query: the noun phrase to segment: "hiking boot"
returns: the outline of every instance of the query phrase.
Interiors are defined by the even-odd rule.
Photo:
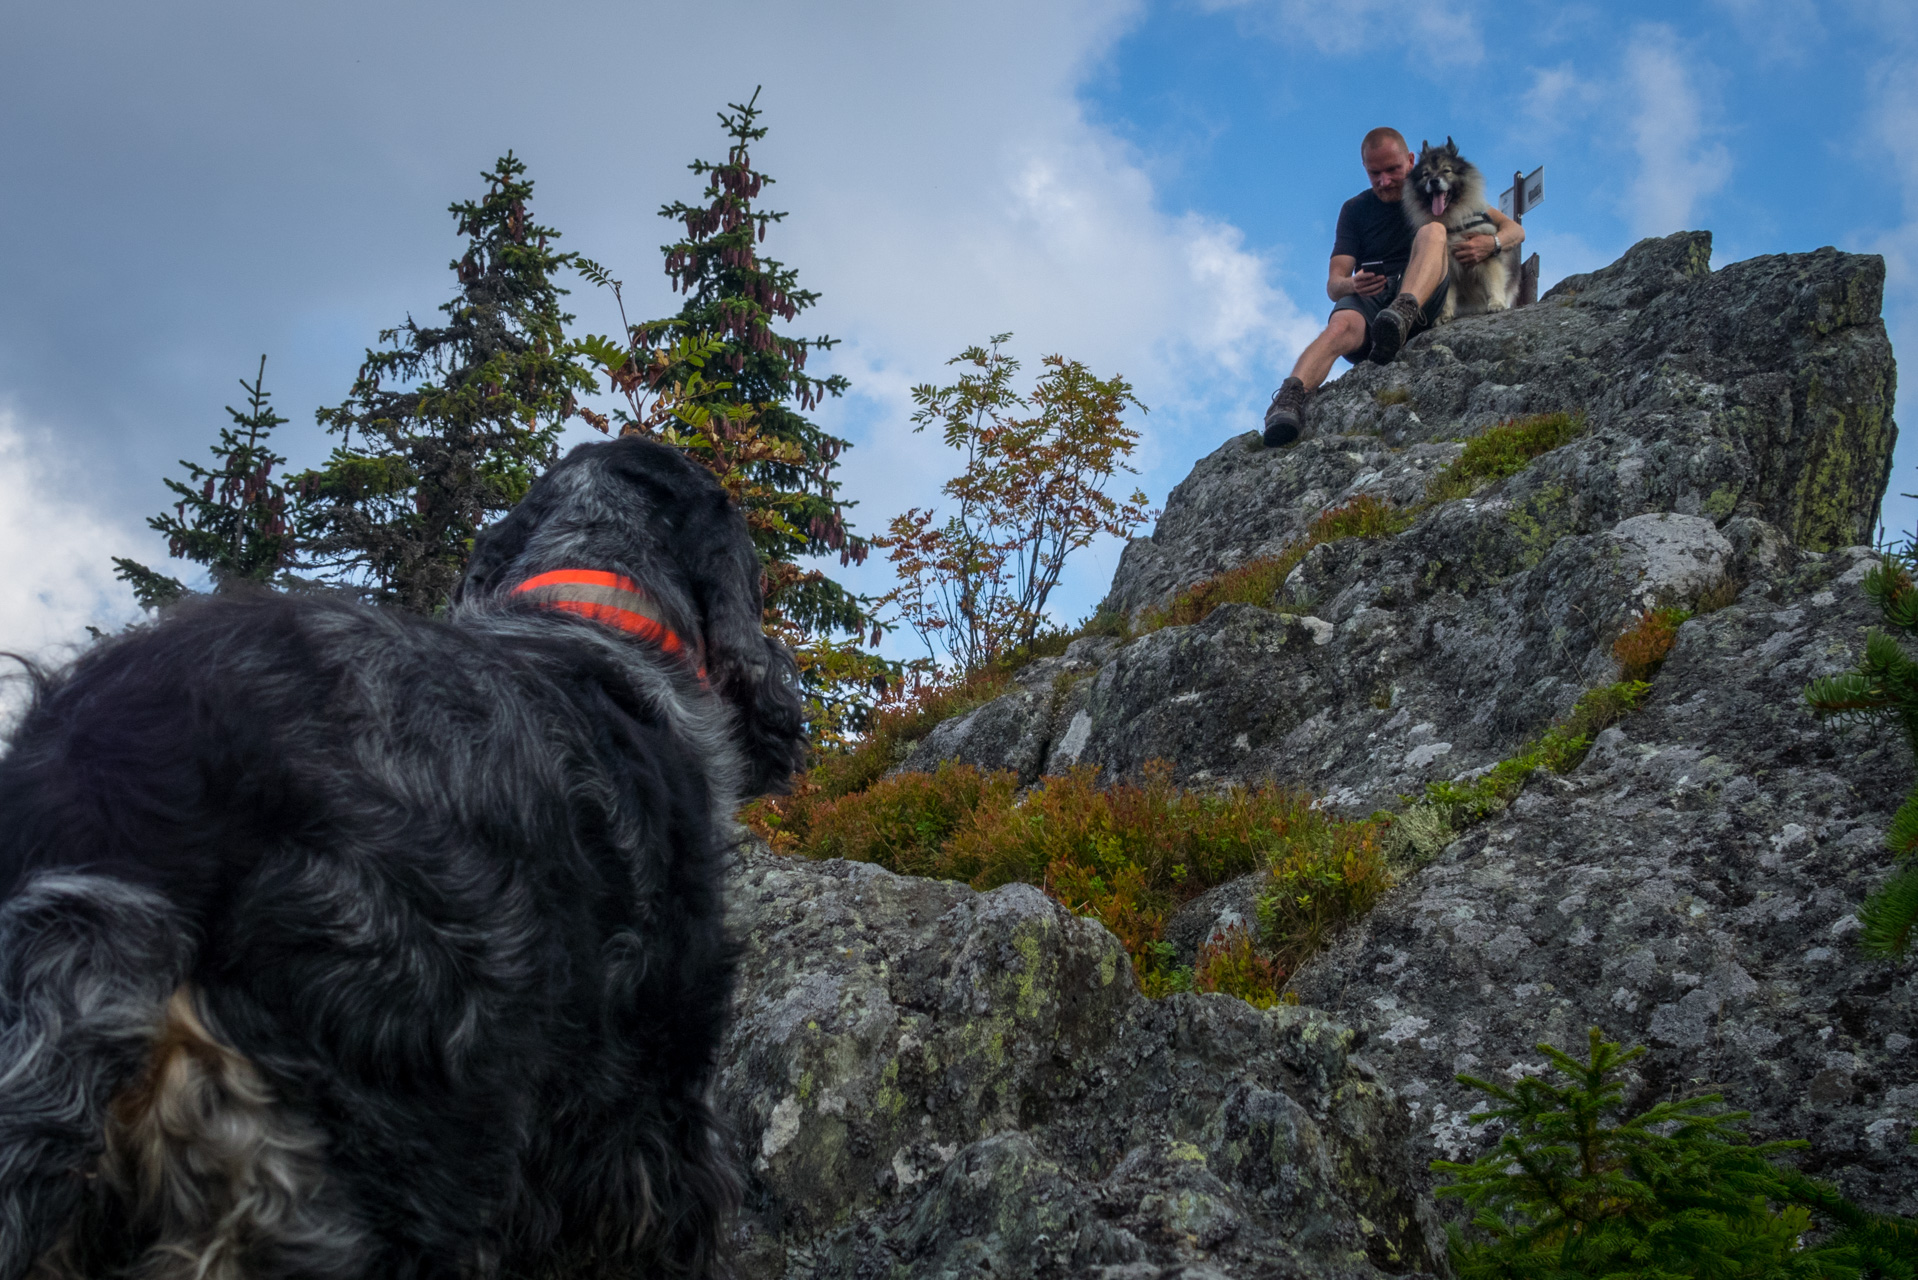
[[[1263,444],[1270,449],[1291,445],[1299,438],[1302,427],[1304,407],[1310,393],[1298,377],[1288,377],[1275,394],[1264,416]]]
[[[1369,357],[1372,363],[1382,365],[1389,364],[1399,353],[1419,322],[1420,318],[1420,304],[1410,292],[1400,292],[1394,300],[1373,319],[1370,329],[1371,348]]]

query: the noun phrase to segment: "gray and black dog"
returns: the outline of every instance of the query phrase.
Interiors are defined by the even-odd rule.
[[[477,543],[456,605],[439,621],[314,597],[212,598],[94,648],[60,673],[35,675],[35,694],[0,764],[0,1279],[132,1276],[149,1279],[710,1275],[739,1185],[708,1100],[736,956],[722,923],[720,879],[735,801],[782,785],[803,759],[803,724],[790,655],[761,632],[761,570],[743,520],[708,474],[665,446],[622,440],[577,448]]]
[[[1496,226],[1490,219],[1481,170],[1463,157],[1449,135],[1441,147],[1422,141],[1417,161],[1406,181],[1401,199],[1402,209],[1413,231],[1436,221],[1446,226],[1448,251],[1470,236],[1495,234]],[[1466,267],[1448,253],[1447,262],[1451,285],[1436,321],[1442,325],[1457,316],[1508,310],[1515,297],[1519,278],[1516,247],[1510,247],[1475,265]]]

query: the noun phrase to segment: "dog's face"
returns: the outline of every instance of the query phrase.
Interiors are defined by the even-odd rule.
[[[749,765],[748,794],[781,790],[805,759],[803,708],[794,687],[795,665],[785,646],[763,634],[761,566],[744,520],[711,474],[669,447],[629,437],[576,447],[533,486],[518,507],[478,537],[455,601],[478,600],[503,594],[536,575],[565,568],[617,573],[633,580],[703,664],[712,689],[736,708]]]
[[[1478,176],[1477,169],[1461,156],[1449,135],[1444,144],[1436,147],[1422,141],[1418,160],[1412,170],[1403,199],[1414,202],[1434,219],[1443,218],[1448,208],[1467,198],[1468,189],[1476,185]]]

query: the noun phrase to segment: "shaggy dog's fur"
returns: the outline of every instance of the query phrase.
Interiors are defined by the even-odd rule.
[[[38,688],[0,766],[0,1277],[458,1277],[708,1275],[738,1181],[718,1142],[708,1095],[735,958],[722,927],[719,875],[734,800],[782,782],[801,760],[802,726],[789,655],[761,633],[760,569],[743,521],[707,474],[667,448],[627,440],[578,448],[477,544],[460,600],[445,621],[285,595],[205,601],[94,649]],[[511,592],[530,577],[572,567],[626,575],[683,645],[682,652]]]
[[[1439,148],[1422,141],[1418,160],[1406,181],[1401,199],[1402,209],[1414,231],[1436,221],[1446,226],[1450,287],[1436,323],[1447,323],[1456,316],[1506,310],[1511,305],[1517,289],[1516,246],[1509,247],[1474,266],[1465,266],[1448,252],[1469,236],[1494,234],[1496,227],[1488,215],[1483,176],[1475,166],[1461,156],[1450,136]]]

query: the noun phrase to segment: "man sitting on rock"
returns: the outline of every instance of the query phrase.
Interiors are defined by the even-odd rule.
[[[1355,363],[1369,356],[1374,363],[1388,364],[1412,336],[1430,326],[1443,304],[1449,284],[1446,260],[1447,227],[1435,221],[1413,232],[1400,205],[1405,182],[1416,161],[1396,129],[1379,126],[1362,139],[1361,158],[1370,183],[1368,190],[1344,202],[1338,219],[1326,290],[1335,304],[1328,325],[1304,351],[1265,412],[1264,443],[1269,447],[1287,446],[1299,439],[1306,401],[1327,376],[1338,355]],[[1499,251],[1493,235],[1469,237],[1453,250],[1460,262],[1474,265]],[[1494,215],[1509,248],[1518,224]]]

